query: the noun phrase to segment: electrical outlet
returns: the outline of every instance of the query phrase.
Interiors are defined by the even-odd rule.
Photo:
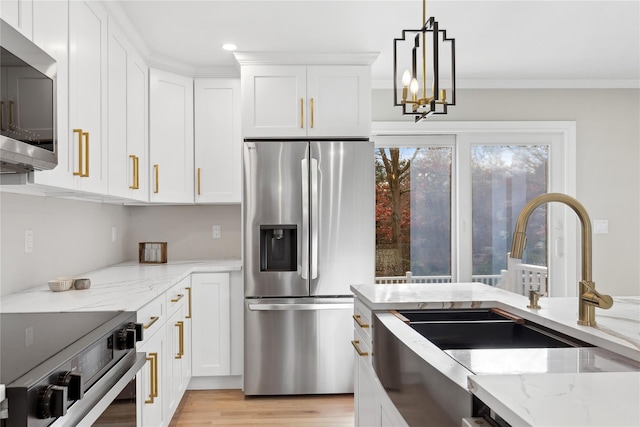
[[[25,230],[24,242],[25,244],[25,249],[24,249],[26,254],[33,253],[33,230]]]
[[[117,237],[117,230],[115,226],[113,226],[111,230],[111,236],[112,242],[115,242]]]
[[[212,238],[217,239],[221,238],[221,229],[220,225],[213,225],[212,228]]]

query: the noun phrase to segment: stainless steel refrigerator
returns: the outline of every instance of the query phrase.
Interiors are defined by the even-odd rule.
[[[245,333],[244,394],[249,395],[353,393],[353,365],[352,330],[353,297],[350,284],[373,283],[375,274],[375,208],[374,152],[373,143],[367,140],[322,141],[274,140],[245,140],[243,153],[244,175],[243,221],[245,282]]]

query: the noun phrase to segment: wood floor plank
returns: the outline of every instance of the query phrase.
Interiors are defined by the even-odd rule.
[[[354,406],[353,395],[273,396],[245,397],[241,390],[187,390],[171,422],[169,427],[204,426],[274,426],[299,427],[354,427]]]

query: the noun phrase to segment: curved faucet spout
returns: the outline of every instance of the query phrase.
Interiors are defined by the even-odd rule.
[[[574,198],[565,194],[557,193],[545,193],[529,201],[521,211],[516,223],[510,257],[521,259],[526,243],[526,230],[529,218],[534,210],[541,205],[550,202],[560,202],[570,207],[577,215],[581,223],[581,232],[582,279],[579,284],[579,314],[578,323],[582,325],[595,326],[595,306],[597,305],[603,308],[609,308],[611,304],[595,304],[592,296],[595,291],[595,284],[592,280],[592,231],[590,218],[584,206]]]

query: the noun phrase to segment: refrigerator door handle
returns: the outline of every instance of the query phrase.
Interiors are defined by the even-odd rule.
[[[264,303],[262,304],[248,304],[248,309],[251,311],[288,311],[311,310],[320,310],[343,309],[353,309],[353,303],[331,303],[327,304],[307,303]]]
[[[309,279],[309,242],[308,238],[309,234],[309,172],[308,161],[305,157],[301,162],[302,202],[302,225],[301,248],[302,252],[301,257],[301,275],[303,279]]]
[[[319,213],[318,175],[318,160],[314,158],[311,158],[310,178],[311,180],[311,230],[310,234],[311,242],[310,254],[311,258],[311,279],[316,279],[318,276],[318,235]]]

